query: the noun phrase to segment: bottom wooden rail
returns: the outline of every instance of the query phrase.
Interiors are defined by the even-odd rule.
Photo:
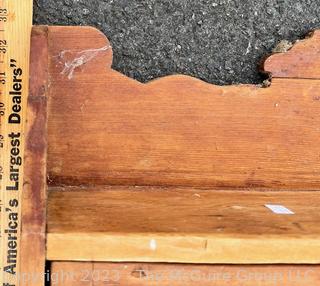
[[[274,265],[267,266],[221,265],[199,265],[167,264],[129,263],[98,263],[54,262],[51,268],[51,286],[99,286],[106,285],[129,286],[213,286],[258,286],[314,286],[320,284],[320,266]]]
[[[205,263],[212,264],[320,264],[320,192],[267,192],[247,190],[221,191],[170,188],[132,187],[98,187],[86,188],[65,187],[49,189],[48,214],[47,259],[53,261],[68,261],[135,262]],[[273,211],[267,208],[268,204],[279,205],[290,210],[292,214],[278,214],[279,209]]]

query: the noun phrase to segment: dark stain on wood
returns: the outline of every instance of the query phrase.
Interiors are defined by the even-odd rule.
[[[46,187],[46,169],[47,147],[47,100],[46,96],[48,79],[48,58],[47,27],[34,27],[32,32],[31,43],[32,48],[30,58],[30,76],[29,95],[27,101],[27,117],[25,132],[24,181],[24,185],[22,197],[22,222],[21,245],[21,273],[44,273],[45,269],[46,244]],[[38,280],[31,285],[37,286],[44,285],[44,277],[40,276]]]
[[[48,53],[47,42],[47,29],[44,27],[38,27],[32,30],[32,44],[30,70],[31,70],[30,81],[30,88],[27,105],[27,111],[26,144],[25,157],[27,170],[25,179],[26,183],[30,185],[30,189],[31,193],[29,195],[32,201],[32,205],[30,207],[36,211],[28,212],[29,216],[24,218],[24,223],[30,220],[36,225],[40,225],[44,223],[45,219],[43,213],[39,210],[43,209],[44,201],[43,194],[41,193],[46,183],[43,179],[46,175],[46,164],[47,142],[46,130],[47,122],[47,101],[46,96],[48,72],[47,57]]]

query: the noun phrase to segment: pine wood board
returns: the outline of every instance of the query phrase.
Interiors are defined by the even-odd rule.
[[[54,279],[52,286],[100,286],[104,285],[131,286],[199,286],[197,285],[206,286],[258,286],[303,286],[318,285],[320,282],[320,271],[319,266],[301,265],[274,265],[262,266],[252,265],[248,266],[244,265],[198,265],[134,263],[109,263],[53,262],[51,268]]]
[[[48,204],[47,260],[86,261],[103,261],[108,262],[129,261],[152,262],[205,263],[256,264],[275,264],[279,263],[302,264],[313,264],[320,263],[320,199],[319,192],[274,192],[227,190],[219,191],[175,188],[125,187],[94,187],[89,188],[59,187],[50,189]],[[295,215],[277,215],[266,208],[264,204],[280,204],[293,211]]]
[[[315,30],[307,35],[306,39],[297,41],[290,50],[284,53],[278,53],[266,59],[264,63],[264,70],[270,73],[273,77],[290,78],[320,79],[320,68],[319,70],[320,62],[320,30]]]
[[[118,262],[129,261],[152,262],[254,264],[320,264],[319,216],[320,156],[319,136],[320,86],[316,66],[307,68],[312,57],[314,62],[319,61],[319,54],[313,52],[315,46],[320,45],[318,32],[286,53],[274,55],[265,61],[265,71],[273,73],[272,85],[266,88],[257,85],[217,86],[186,76],[174,75],[143,84],[112,70],[112,49],[106,37],[96,30],[88,27],[38,27],[34,37],[39,37],[39,57],[33,65],[42,65],[38,90],[38,107],[45,108],[48,99],[48,112],[36,110],[42,119],[39,134],[45,141],[46,131],[45,119],[48,119],[47,158],[45,149],[33,150],[36,162],[40,157],[39,187],[42,196],[46,194],[43,174],[47,173],[51,191],[48,203],[47,240],[47,260]],[[291,216],[278,216],[263,206],[267,203],[282,204],[296,212]],[[300,57],[293,69],[307,71],[306,77],[282,74],[284,62],[294,62],[296,57]],[[39,219],[36,234],[42,233],[43,197],[37,202],[37,191],[31,196],[34,208],[40,203]],[[34,67],[30,77],[35,79],[39,71]]]
[[[47,175],[46,170],[47,158],[47,99],[46,94],[48,75],[47,29],[34,27],[32,31],[31,44],[32,48],[31,53],[30,67],[31,73],[28,100],[27,99],[26,127],[25,132],[26,136],[25,153],[24,185],[22,197],[22,216],[21,239],[21,259],[20,286],[24,285],[31,286],[44,286],[44,281],[46,250],[46,223]],[[38,278],[34,280],[24,279],[24,277],[30,277],[33,275]]]
[[[175,75],[162,78],[143,84],[112,70],[112,50],[106,37],[96,30],[86,27],[49,27],[49,73],[48,168],[49,183],[53,185],[133,185],[188,186],[215,188],[244,188],[248,187],[283,190],[320,190],[320,146],[318,142],[320,134],[320,97],[320,80],[316,80],[317,66],[307,72],[315,73],[315,79],[302,79],[311,75],[291,79],[274,77],[270,87],[265,88],[255,85],[215,86],[187,76]],[[296,63],[291,68],[295,70],[304,70],[311,60],[319,62],[319,54],[314,52],[314,46],[320,47],[320,42],[317,31],[314,37],[305,41],[285,54],[277,54],[266,60],[267,70],[280,77],[283,62]]]

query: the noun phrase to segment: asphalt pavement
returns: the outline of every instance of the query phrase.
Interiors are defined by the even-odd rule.
[[[34,5],[34,24],[63,25],[89,25],[97,27],[107,35],[113,46],[114,56],[113,68],[140,81],[145,82],[158,77],[171,74],[180,73],[197,77],[211,83],[222,85],[240,83],[260,83],[263,78],[258,72],[257,67],[263,57],[271,52],[274,47],[282,40],[294,41],[302,37],[309,31],[320,27],[320,0],[268,0],[135,0],[35,0]]]

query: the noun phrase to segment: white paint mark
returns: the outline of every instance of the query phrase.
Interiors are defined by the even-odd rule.
[[[276,214],[287,215],[291,215],[295,214],[294,212],[282,205],[276,205],[270,204],[266,204],[265,207],[266,207],[272,211],[272,212]]]
[[[87,63],[93,59],[100,53],[108,50],[112,48],[111,47],[110,45],[97,49],[90,49],[79,52],[77,52],[75,56],[70,60],[66,59],[66,53],[71,53],[74,51],[68,50],[62,51],[58,56],[63,63],[64,64],[64,68],[60,74],[64,74],[68,76],[68,79],[72,79],[75,69]]]
[[[150,242],[150,249],[154,251],[157,249],[157,243],[155,239],[151,239]]]
[[[196,193],[192,195],[199,198],[202,196],[200,194]]]

